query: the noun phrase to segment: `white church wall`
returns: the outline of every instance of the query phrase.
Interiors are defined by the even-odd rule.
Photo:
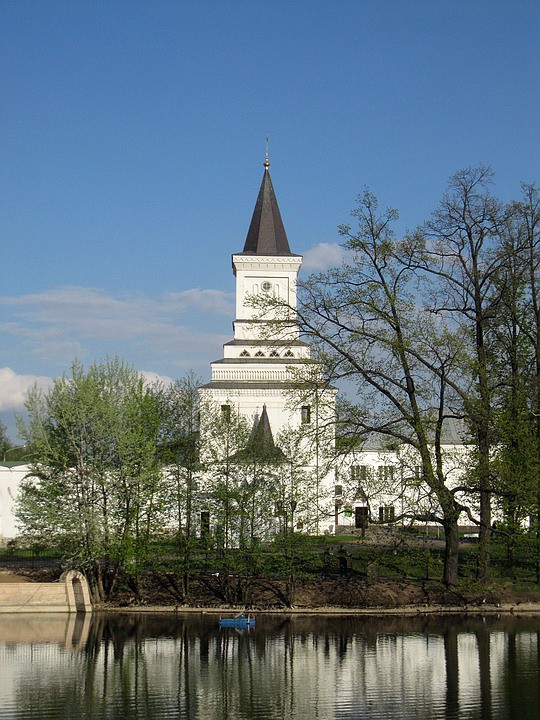
[[[339,462],[336,472],[336,525],[342,529],[355,530],[357,513],[356,508],[365,508],[370,518],[375,522],[390,523],[397,519],[400,524],[420,525],[425,522],[401,516],[441,514],[440,506],[434,494],[421,479],[421,461],[418,453],[409,447],[402,445],[395,450],[375,449],[351,452]],[[443,446],[443,471],[448,487],[454,489],[461,485],[471,461],[469,448],[465,445],[450,444]],[[464,511],[459,518],[459,525],[469,527],[472,522]]]
[[[257,255],[253,256],[233,255],[232,261],[236,277],[236,320],[256,320],[260,311],[249,301],[252,297],[263,293],[274,294],[292,308],[296,308],[296,280],[302,261],[301,256],[265,256]],[[273,319],[276,315],[271,312],[267,315],[267,319]]]
[[[19,528],[15,516],[15,502],[19,491],[20,485],[23,480],[29,473],[29,468],[25,465],[20,465],[12,466],[0,465],[0,545],[16,537],[19,533]]]

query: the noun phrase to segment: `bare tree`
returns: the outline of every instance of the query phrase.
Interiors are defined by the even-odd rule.
[[[424,243],[420,243],[414,258],[416,268],[426,272],[436,279],[427,302],[428,309],[447,319],[455,330],[467,339],[470,350],[465,361],[449,381],[460,396],[465,415],[474,438],[477,452],[475,477],[473,485],[478,491],[480,504],[479,578],[487,582],[490,575],[490,561],[492,474],[490,466],[493,446],[493,379],[488,338],[491,324],[498,310],[502,289],[497,281],[500,277],[501,259],[498,249],[505,220],[505,211],[501,203],[488,192],[493,173],[487,166],[461,170],[453,176],[439,206],[423,229]]]
[[[413,240],[397,241],[391,227],[398,214],[390,209],[380,214],[376,198],[366,189],[353,213],[359,223],[354,233],[350,226],[342,226],[339,233],[346,238],[345,246],[353,255],[353,261],[323,274],[313,276],[301,285],[299,315],[301,329],[312,341],[319,360],[324,363],[332,380],[347,379],[355,385],[360,404],[350,404],[348,414],[342,418],[338,433],[350,432],[357,438],[376,432],[410,448],[418,455],[423,480],[434,493],[441,509],[441,515],[430,518],[443,524],[446,542],[444,580],[448,586],[456,585],[458,576],[458,518],[462,508],[446,481],[443,466],[442,431],[448,416],[448,395],[453,392],[446,381],[462,349],[459,342],[440,326],[434,333],[434,324],[417,305],[415,292],[418,275],[414,267],[414,254],[418,249]]]

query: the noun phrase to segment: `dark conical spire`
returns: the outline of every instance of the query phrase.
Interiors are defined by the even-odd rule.
[[[267,412],[266,404],[263,404],[263,408],[260,417],[256,423],[251,439],[256,444],[263,444],[274,447],[274,443],[273,436]]]
[[[283,451],[275,445],[265,403],[260,416],[255,422],[251,436],[245,448],[241,453],[245,459],[255,458],[260,460],[275,461],[280,461],[284,459]]]
[[[291,255],[290,249],[269,172],[268,154],[264,164],[265,169],[263,178],[248,232],[243,252],[250,254],[270,256],[281,255]]]

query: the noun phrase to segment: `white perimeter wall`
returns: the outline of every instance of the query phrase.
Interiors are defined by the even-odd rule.
[[[18,530],[14,514],[15,499],[18,493],[20,484],[29,471],[28,465],[20,465],[12,467],[8,467],[0,465],[0,544],[17,536]]]

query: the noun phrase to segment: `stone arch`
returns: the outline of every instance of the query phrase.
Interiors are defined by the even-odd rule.
[[[92,612],[92,606],[88,584],[86,577],[80,572],[76,570],[68,570],[63,573],[60,578],[60,582],[64,582],[66,592],[66,596],[69,612]]]

